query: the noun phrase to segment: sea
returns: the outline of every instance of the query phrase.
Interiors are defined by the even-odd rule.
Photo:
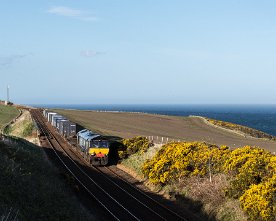
[[[157,105],[158,104],[153,105],[145,104],[143,105],[139,104],[119,104],[59,104],[42,104],[38,105],[29,105],[31,106],[47,108],[60,108],[65,109],[88,110],[106,111],[127,112],[141,112],[146,113],[166,115],[177,116],[189,116],[191,115],[202,116],[210,118],[234,123],[257,129],[266,133],[276,136],[276,105],[229,105],[231,104],[223,105],[203,105],[198,104],[188,105],[189,104],[183,105],[178,104],[176,105],[167,105],[163,104]]]

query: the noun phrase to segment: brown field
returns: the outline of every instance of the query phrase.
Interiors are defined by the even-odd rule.
[[[124,138],[129,138],[140,135],[141,136],[152,136],[166,137],[177,140],[194,141],[206,141],[204,142],[220,145],[226,145],[233,148],[247,145],[258,146],[270,151],[275,152],[276,150],[276,141],[247,137],[206,124],[201,118],[193,117],[182,117],[158,115],[139,113],[115,112],[79,111],[81,110],[63,110],[59,109],[55,111],[65,116],[71,120],[93,131],[107,135],[118,136]]]

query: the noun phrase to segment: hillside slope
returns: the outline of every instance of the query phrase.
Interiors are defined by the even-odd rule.
[[[10,220],[91,220],[90,216],[80,205],[74,196],[73,192],[65,182],[66,175],[61,173],[55,168],[49,164],[42,153],[42,150],[31,144],[25,142],[18,138],[12,145],[0,141],[0,211],[0,217],[5,220],[9,213],[15,218]]]
[[[0,129],[6,124],[8,123],[18,115],[19,113],[18,109],[14,108],[16,107],[11,106],[7,106],[0,104]]]
[[[9,126],[8,132],[12,135],[18,137],[4,136],[0,143],[0,220],[78,220],[96,220],[96,218],[81,205],[79,199],[77,199],[73,190],[78,191],[78,188],[71,177],[54,166],[48,159],[42,148],[30,142],[38,143],[34,126],[28,111],[23,111],[22,115],[14,123]],[[1,122],[11,121],[14,115],[10,115],[9,119],[5,114],[0,116]],[[2,120],[1,117],[6,116],[6,120]]]

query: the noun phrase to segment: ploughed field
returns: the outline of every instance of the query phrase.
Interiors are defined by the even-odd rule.
[[[195,117],[185,117],[169,116],[140,113],[118,112],[103,112],[91,111],[69,110],[58,109],[54,111],[65,116],[71,120],[93,131],[107,135],[118,136],[124,138],[131,138],[137,136],[159,136],[159,138],[164,137],[177,140],[188,141],[202,141],[213,144],[222,145],[226,145],[233,148],[247,145],[260,147],[273,152],[276,151],[276,141],[261,139],[259,139],[241,135],[206,124],[203,119]]]

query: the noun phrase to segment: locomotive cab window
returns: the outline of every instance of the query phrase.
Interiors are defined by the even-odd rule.
[[[99,142],[100,141],[93,141],[92,143],[92,147],[98,147],[96,148],[100,147]]]
[[[101,147],[108,148],[109,146],[107,141],[101,141]]]

